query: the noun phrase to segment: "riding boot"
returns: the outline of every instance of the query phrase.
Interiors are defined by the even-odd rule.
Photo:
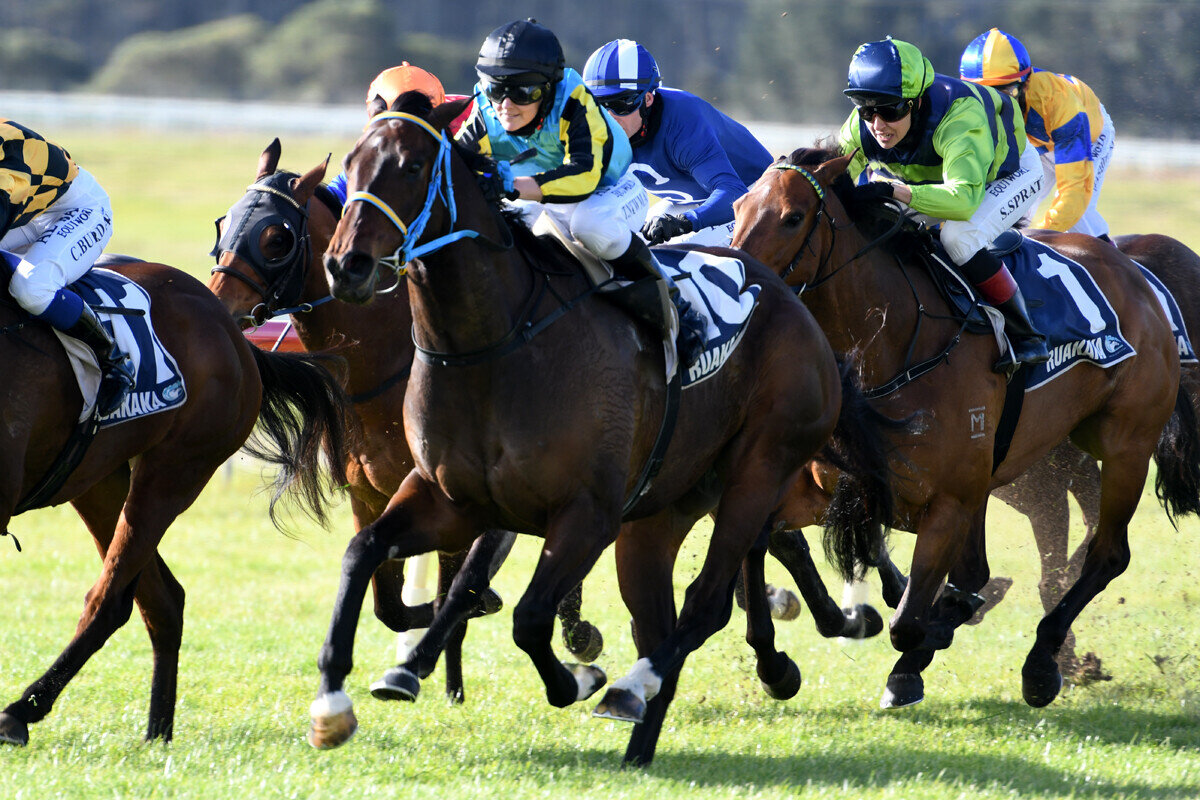
[[[984,297],[1002,313],[1012,349],[1012,362],[1034,365],[1047,361],[1049,357],[1046,337],[1035,328],[1031,322],[1021,290],[999,258],[985,248],[976,253],[960,267],[964,276],[979,288]],[[1014,364],[1007,359],[1003,359],[994,366],[996,372],[1004,372]],[[992,299],[997,295],[1002,296],[1011,292],[1007,300],[999,301]]]
[[[1014,350],[1013,357],[1017,363],[1024,363],[1032,366],[1043,363],[1049,359],[1046,337],[1035,328],[1030,320],[1021,290],[1017,288],[1010,299],[995,306],[1004,315],[1006,328]]]
[[[676,347],[682,369],[686,370],[699,359],[707,344],[706,323],[700,315],[680,293],[674,282],[654,256],[648,245],[637,236],[633,236],[629,249],[610,262],[618,275],[634,276],[638,271],[651,275],[666,284],[669,296],[678,313],[679,329]],[[664,320],[664,325],[670,323]]]
[[[80,319],[64,332],[91,347],[98,359],[102,375],[96,401],[99,416],[107,416],[120,408],[125,398],[134,387],[135,379],[132,362],[129,356],[121,351],[92,308],[84,303]]]

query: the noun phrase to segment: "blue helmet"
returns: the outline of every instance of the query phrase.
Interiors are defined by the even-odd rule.
[[[599,99],[625,94],[635,95],[656,90],[661,84],[661,76],[655,60],[643,46],[630,39],[618,39],[601,46],[588,59],[582,72],[585,83],[594,96]]]
[[[875,101],[897,102],[920,97],[933,82],[935,73],[931,64],[918,48],[912,44],[889,37],[883,40],[862,44],[856,51],[850,63],[847,86],[843,93],[851,97],[871,98]]]

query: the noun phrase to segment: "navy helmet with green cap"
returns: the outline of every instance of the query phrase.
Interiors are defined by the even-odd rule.
[[[888,37],[883,40],[865,43],[859,46],[850,63],[847,86],[843,93],[860,105],[891,105],[920,97],[934,81],[934,69],[918,48],[910,43]]]

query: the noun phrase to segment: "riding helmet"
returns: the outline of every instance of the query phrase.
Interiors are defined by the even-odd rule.
[[[964,50],[960,63],[960,75],[962,79],[989,86],[1002,86],[1024,81],[1032,71],[1031,59],[1026,49],[1017,38],[997,28],[993,28],[974,39]]]
[[[588,58],[583,71],[584,82],[595,97],[600,99],[617,95],[636,95],[654,91],[661,85],[661,75],[655,59],[641,44],[629,39],[616,39],[600,47]]]
[[[482,79],[498,82],[528,84],[548,82],[554,84],[562,79],[565,65],[563,50],[556,36],[549,30],[531,18],[512,22],[496,28],[484,41],[477,60],[476,69]]]
[[[905,99],[918,98],[933,82],[935,73],[931,64],[915,45],[889,37],[883,40],[865,43],[859,46],[850,62],[847,86],[843,93],[852,98],[866,99],[876,103],[897,103]]]

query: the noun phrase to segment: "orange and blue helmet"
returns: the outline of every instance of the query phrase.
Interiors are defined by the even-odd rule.
[[[883,40],[862,44],[856,51],[849,66],[847,86],[843,93],[853,99],[867,99],[873,102],[893,102],[920,97],[933,82],[935,74],[932,65],[915,45],[889,37]]]
[[[1022,82],[1032,73],[1031,59],[1026,49],[1017,38],[997,28],[993,28],[974,39],[963,52],[960,63],[960,78],[983,85],[1000,86]]]

